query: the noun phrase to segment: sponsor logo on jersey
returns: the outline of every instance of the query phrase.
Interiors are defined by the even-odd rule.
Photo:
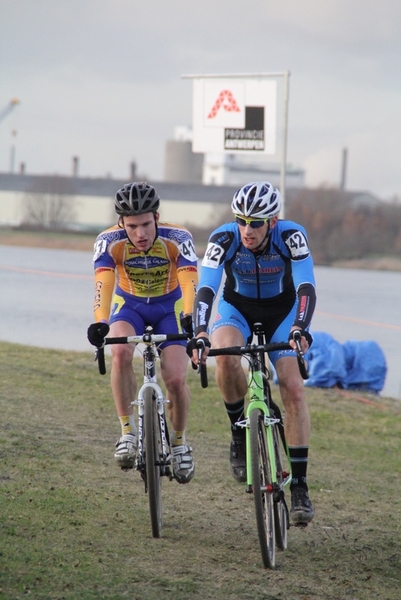
[[[166,258],[160,258],[152,256],[150,257],[144,257],[138,256],[128,259],[130,260],[125,261],[125,266],[130,268],[147,269],[145,270],[156,268],[154,267],[159,267],[170,264]]]

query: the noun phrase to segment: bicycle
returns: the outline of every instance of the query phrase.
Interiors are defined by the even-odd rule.
[[[245,419],[235,424],[246,429],[246,451],[247,483],[246,492],[253,495],[258,535],[263,563],[266,568],[274,568],[276,563],[275,549],[285,550],[287,546],[287,533],[290,526],[288,508],[286,503],[284,490],[291,480],[291,468],[281,412],[272,397],[270,382],[271,374],[266,365],[265,353],[291,349],[289,343],[266,343],[261,323],[255,323],[254,330],[258,343],[209,350],[208,356],[231,355],[245,356],[249,364],[248,377],[249,401],[245,414]],[[296,335],[298,365],[303,379],[308,379],[306,363],[300,345],[301,334]],[[200,365],[205,344],[198,339],[200,374],[202,387],[208,386],[206,365]]]
[[[174,478],[172,473],[169,435],[165,412],[165,405],[169,402],[157,382],[156,363],[158,356],[157,344],[168,341],[188,340],[189,334],[154,334],[152,326],[147,326],[144,334],[125,337],[105,337],[103,346],[97,349],[96,356],[100,373],[105,375],[106,371],[104,352],[104,345],[127,343],[137,344],[142,342],[145,346],[143,352],[144,382],[138,393],[138,397],[132,404],[137,406],[138,416],[138,453],[135,467],[140,473],[145,485],[145,491],[148,495],[152,532],[153,538],[161,538],[163,522],[162,507],[162,477],[167,477],[170,481]]]

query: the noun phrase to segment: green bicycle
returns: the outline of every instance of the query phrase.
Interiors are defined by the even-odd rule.
[[[246,428],[246,449],[247,483],[246,492],[253,495],[257,528],[263,563],[266,568],[274,568],[276,564],[276,547],[281,550],[287,549],[287,534],[289,527],[289,514],[284,491],[291,480],[291,469],[284,431],[283,417],[279,408],[272,398],[270,382],[270,372],[266,365],[265,353],[273,351],[292,349],[288,343],[265,343],[265,338],[261,323],[255,323],[254,332],[257,338],[257,345],[249,344],[243,347],[237,346],[209,350],[208,356],[231,355],[243,356],[248,360],[249,366],[248,380],[249,400],[244,419],[236,424]],[[308,378],[307,367],[301,350],[300,335],[296,338],[298,363],[301,375],[304,379]],[[205,365],[201,365],[200,372],[202,387],[207,387],[207,373]],[[201,362],[202,341],[198,347]]]

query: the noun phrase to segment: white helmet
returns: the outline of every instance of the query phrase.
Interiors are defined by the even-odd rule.
[[[279,214],[282,204],[281,195],[278,189],[273,187],[269,182],[263,181],[261,182],[254,182],[247,184],[237,191],[234,195],[231,207],[234,214],[258,219],[269,219]]]

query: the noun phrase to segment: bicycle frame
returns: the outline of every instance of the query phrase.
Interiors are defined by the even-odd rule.
[[[280,423],[280,419],[276,418],[271,415],[270,396],[270,387],[268,381],[268,376],[263,352],[255,356],[249,356],[250,363],[248,375],[249,403],[246,409],[245,420],[236,424],[239,426],[246,427],[246,449],[247,471],[247,493],[253,493],[253,487],[251,465],[250,439],[249,424],[251,410],[260,410],[264,415],[264,420],[268,450],[272,465],[272,489],[266,490],[266,494],[284,490],[282,489],[291,481],[291,472],[286,473],[285,481],[279,486],[277,479],[277,471],[275,461],[274,442],[273,440],[272,427]],[[286,446],[286,454],[288,458],[288,451]],[[260,339],[258,343],[264,343]]]
[[[157,538],[161,537],[162,525],[162,510],[161,477],[167,475],[171,481],[174,477],[170,468],[171,462],[170,448],[167,423],[165,413],[165,406],[168,402],[161,388],[157,382],[156,361],[158,357],[157,344],[168,341],[188,340],[188,334],[154,334],[152,326],[147,326],[144,334],[124,337],[105,338],[104,344],[139,343],[146,344],[143,352],[144,380],[137,397],[131,404],[137,406],[138,414],[138,453],[136,461],[136,468],[140,473],[145,485],[145,493],[148,493],[152,532],[153,537]],[[96,356],[100,373],[105,374],[104,346],[98,349]]]
[[[138,447],[137,468],[144,477],[146,470],[146,462],[144,452],[144,394],[147,389],[152,388],[154,395],[160,425],[161,445],[161,452],[164,460],[160,463],[162,475],[168,475],[170,479],[172,478],[169,466],[171,462],[169,448],[168,429],[165,416],[165,405],[169,402],[165,397],[161,388],[157,383],[156,367],[157,353],[156,349],[154,345],[147,345],[143,352],[144,374],[144,382],[138,393],[138,399],[133,401],[132,404],[137,406],[138,414]],[[147,491],[147,483],[145,477],[145,491]]]

